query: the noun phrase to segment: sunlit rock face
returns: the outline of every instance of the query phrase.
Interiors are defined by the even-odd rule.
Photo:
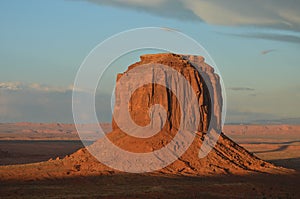
[[[221,89],[218,75],[214,73],[214,69],[205,62],[203,57],[199,56],[193,56],[170,54],[151,54],[141,56],[141,61],[129,66],[127,71],[118,75],[117,80],[115,101],[114,116],[124,116],[120,111],[120,107],[124,98],[130,93],[130,99],[128,105],[128,109],[130,116],[134,123],[140,126],[146,126],[157,120],[158,125],[165,131],[170,131],[180,128],[180,123],[184,120],[188,125],[193,124],[197,113],[200,121],[196,131],[205,132],[208,130],[209,123],[220,126],[220,122],[222,103]],[[190,85],[194,93],[199,106],[199,110],[194,112],[188,106],[191,99],[190,95],[185,95],[188,89],[179,81],[178,76],[173,74],[173,70],[177,71]],[[161,105],[166,112],[166,118],[163,118],[162,115],[151,112],[151,107],[157,104]],[[132,92],[132,88],[137,82],[141,82],[142,87],[138,88]],[[149,71],[150,70],[137,69],[140,67],[157,67]],[[120,128],[113,119],[113,129],[115,130]],[[181,97],[176,96],[169,87],[174,88]],[[160,79],[158,80],[166,85],[156,84],[154,79]],[[124,123],[128,122],[128,117],[122,117]],[[119,82],[120,79],[125,77],[126,81]],[[143,83],[150,82],[147,84]]]

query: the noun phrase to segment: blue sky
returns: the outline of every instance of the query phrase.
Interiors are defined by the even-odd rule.
[[[174,28],[193,38],[205,47],[216,63],[224,80],[227,96],[227,122],[247,122],[255,120],[267,120],[300,117],[300,82],[299,78],[300,69],[298,60],[300,47],[300,16],[298,12],[300,3],[291,0],[285,1],[258,0],[250,1],[242,0],[237,2],[233,0],[226,1],[214,0],[210,1],[200,0],[158,0],[152,1],[130,0],[125,1],[113,0],[59,0],[47,1],[29,0],[25,1],[9,0],[1,0],[0,5],[0,23],[1,27],[0,36],[0,122],[30,121],[35,122],[72,122],[71,103],[71,90],[77,70],[86,56],[97,44],[111,36],[125,30],[149,26]],[[266,54],[261,53],[269,50],[273,50]]]

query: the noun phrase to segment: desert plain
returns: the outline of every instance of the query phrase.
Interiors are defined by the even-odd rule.
[[[229,173],[222,175],[189,176],[177,174],[149,173],[141,174],[117,173],[109,173],[98,175],[82,175],[74,176],[62,175],[54,177],[33,177],[39,174],[32,172],[33,178],[29,179],[18,177],[7,179],[0,179],[0,198],[7,198],[300,198],[299,186],[300,182],[300,125],[224,125],[224,134],[258,157],[277,166],[291,169],[285,174],[271,174],[260,172],[238,175]],[[62,159],[84,147],[73,124],[54,123],[50,124],[38,123],[11,123],[7,124],[0,124],[0,172],[9,171],[12,176],[23,176],[13,172],[19,172],[21,167],[29,167],[40,162],[49,162]],[[110,124],[104,124],[104,129],[107,133],[111,130]]]

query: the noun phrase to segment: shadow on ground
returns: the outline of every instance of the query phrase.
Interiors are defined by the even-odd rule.
[[[300,180],[300,174],[291,175],[287,176],[269,175],[264,174],[247,176],[230,176],[208,177],[195,177],[148,175],[126,174],[117,175],[82,177],[63,179],[58,179],[22,182],[18,181],[0,181],[0,198],[63,198],[156,198],[300,198],[300,193],[299,186]]]
[[[299,172],[300,172],[300,158],[287,158],[289,159],[285,159],[271,160],[267,161],[270,162],[278,166],[281,166],[287,168],[293,169]]]

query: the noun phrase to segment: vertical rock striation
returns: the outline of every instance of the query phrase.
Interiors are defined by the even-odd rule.
[[[220,119],[221,108],[222,106],[221,96],[218,95],[220,90],[220,85],[218,76],[215,74],[213,68],[206,64],[203,57],[197,56],[189,56],[170,54],[141,55],[141,61],[130,66],[126,72],[118,75],[117,80],[114,114],[115,115],[119,113],[121,101],[128,92],[132,86],[132,83],[138,81],[143,81],[151,82],[152,77],[162,78],[166,85],[173,86],[178,90],[180,94],[184,95],[185,89],[171,73],[167,70],[163,69],[163,72],[159,71],[153,71],[153,74],[146,74],[142,71],[130,75],[126,82],[122,81],[122,85],[118,84],[118,80],[124,76],[128,75],[128,72],[140,66],[163,65],[171,68],[175,70],[185,78],[190,84],[198,100],[200,116],[200,122],[197,131],[202,132],[207,132],[210,120],[216,124]],[[159,104],[166,110],[167,117],[163,131],[170,131],[179,129],[181,118],[184,115],[193,119],[193,115],[187,115],[187,107],[179,107],[192,99],[184,98],[185,102],[180,102],[172,91],[164,86],[152,83],[143,86],[132,93],[129,105],[129,110],[131,118],[137,125],[144,126],[148,125],[151,121],[156,119],[154,114],[151,115],[150,110],[152,105]],[[119,129],[119,127],[113,119],[113,130]],[[213,91],[211,100],[209,89]],[[199,73],[196,67],[200,70],[203,74]],[[181,110],[186,112],[181,114]],[[124,120],[128,120],[128,118],[123,118]],[[214,104],[213,108],[210,104]]]

